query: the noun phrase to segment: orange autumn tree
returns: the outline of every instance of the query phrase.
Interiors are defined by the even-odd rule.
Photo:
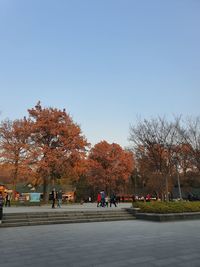
[[[121,190],[121,186],[125,184],[132,172],[134,167],[134,163],[133,154],[130,152],[123,150],[120,145],[114,143],[110,144],[105,141],[102,141],[94,146],[91,150],[89,154],[89,170],[87,175],[89,183],[93,186],[95,192],[96,191],[104,189],[107,193],[111,193],[113,191],[118,192]]]
[[[10,171],[11,182],[13,185],[14,192],[16,189],[16,184],[18,180],[20,175],[25,172],[28,156],[29,140],[28,142],[29,136],[29,122],[25,118],[21,120],[17,120],[13,121],[9,120],[2,121],[0,125],[0,155],[1,163],[5,166],[10,166],[6,168]]]
[[[1,162],[0,167],[0,183],[6,184],[10,184],[12,180],[12,165],[8,163]]]
[[[79,126],[73,122],[72,118],[67,114],[65,110],[59,110],[55,108],[43,108],[39,102],[34,108],[28,110],[31,123],[31,144],[35,149],[32,161],[36,168],[42,179],[43,187],[44,201],[47,202],[49,195],[49,185],[54,185],[56,179],[60,178],[68,172],[69,174],[76,172],[79,168],[80,162],[82,162],[85,157],[86,149],[88,144],[85,138],[82,134]]]

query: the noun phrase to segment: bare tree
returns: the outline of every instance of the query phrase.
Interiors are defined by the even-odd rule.
[[[200,174],[200,116],[196,116],[198,117],[189,117],[185,120],[184,125],[180,126],[179,133],[183,141],[182,149],[179,153],[178,158],[179,156],[179,164],[180,164],[183,175],[186,180],[186,184],[190,185],[194,185],[194,184],[198,185],[200,182],[200,178],[199,180]]]
[[[168,191],[169,193],[169,178],[171,177],[174,165],[174,147],[177,146],[180,141],[178,133],[180,118],[175,118],[172,122],[167,121],[165,117],[159,117],[148,120],[140,120],[136,126],[131,126],[129,139],[133,145],[133,149],[136,153],[136,157],[145,158],[150,172],[152,176],[153,173],[156,178],[163,180],[156,184],[162,184],[165,189],[166,200],[169,201]]]

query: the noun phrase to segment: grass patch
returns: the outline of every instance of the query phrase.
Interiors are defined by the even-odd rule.
[[[185,201],[175,202],[165,202],[154,201],[150,202],[134,202],[133,205],[134,208],[140,208],[140,211],[138,212],[145,213],[155,213],[162,214],[175,213],[194,212],[200,212],[200,201],[192,202]]]

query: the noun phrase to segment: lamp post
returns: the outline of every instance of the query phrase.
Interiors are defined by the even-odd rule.
[[[182,199],[182,195],[180,183],[180,176],[178,168],[178,160],[176,157],[175,161],[176,167],[177,181],[178,185],[179,197],[181,201]]]
[[[182,194],[180,184],[180,177],[178,169],[178,166],[177,169],[177,180],[178,184],[179,196],[180,200],[182,200]]]

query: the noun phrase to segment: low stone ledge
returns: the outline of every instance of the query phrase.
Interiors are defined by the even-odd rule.
[[[125,210],[131,214],[135,215],[139,213],[138,212],[140,211],[140,208],[124,208]]]
[[[191,220],[200,219],[200,212],[187,212],[183,213],[176,213],[164,214],[146,213],[136,213],[135,215],[137,220],[138,219],[147,220],[151,221],[164,222],[170,221],[187,220]]]

